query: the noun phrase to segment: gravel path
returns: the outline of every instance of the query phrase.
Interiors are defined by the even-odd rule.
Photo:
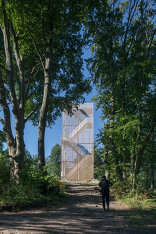
[[[68,186],[68,191],[69,195],[68,202],[59,208],[49,207],[44,208],[35,210],[15,212],[4,212],[0,214],[0,234],[15,234],[56,233],[109,233],[123,233],[127,234],[132,233],[151,233],[149,234],[155,233],[151,227],[143,228],[129,227],[126,221],[125,217],[129,215],[130,209],[125,205],[121,205],[116,202],[111,201],[110,208],[110,212],[104,212],[102,208],[102,203],[101,198],[98,187],[95,185],[75,183],[69,183]]]

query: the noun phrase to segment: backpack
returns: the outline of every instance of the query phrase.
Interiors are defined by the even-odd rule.
[[[99,188],[100,187],[103,189],[109,189],[109,184],[108,180],[101,180],[99,184]]]

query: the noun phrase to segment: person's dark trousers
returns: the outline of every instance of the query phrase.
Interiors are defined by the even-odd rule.
[[[102,197],[103,209],[105,210],[106,209],[105,204],[107,205],[107,210],[109,210],[109,191],[102,191]]]

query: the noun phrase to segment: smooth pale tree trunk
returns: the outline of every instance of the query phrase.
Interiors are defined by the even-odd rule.
[[[20,89],[19,95],[18,114],[15,115],[15,124],[16,142],[16,157],[18,161],[17,163],[19,164],[18,166],[20,171],[23,169],[24,163],[25,152],[24,135],[25,122],[24,119],[25,100],[25,81],[24,72],[23,59],[21,55],[20,57],[18,45],[18,41],[16,37],[12,22],[10,22],[10,26],[13,40],[13,44],[14,48],[16,61],[18,68],[20,82],[19,83],[19,91]]]
[[[16,140],[15,138],[16,142],[16,153],[15,160],[17,164],[18,162],[18,167],[20,171],[23,169],[24,161],[25,152],[24,135],[24,123],[23,114],[22,114],[18,117],[20,118],[15,118],[15,126]]]
[[[45,75],[45,81],[44,90],[42,106],[41,106],[39,122],[38,129],[38,163],[41,169],[44,165],[45,167],[45,152],[44,143],[45,133],[46,125],[47,115],[48,105],[49,87],[50,83],[49,75]]]
[[[42,103],[40,113],[38,129],[38,163],[40,168],[43,168],[45,165],[45,148],[44,144],[45,134],[46,125],[48,108],[48,103],[49,105],[48,99],[50,90],[51,82],[51,66],[52,48],[52,40],[50,40],[49,45],[46,49],[45,65],[44,74],[44,89]]]
[[[10,117],[10,112],[6,99],[6,92],[5,87],[3,82],[1,70],[0,71],[0,93],[1,95],[0,100],[0,104],[3,110],[4,118],[5,119],[1,119],[1,122],[3,126],[3,133],[6,139],[6,144],[7,142],[9,156],[10,160],[11,170],[11,177],[14,178],[14,162],[13,158],[16,153],[16,148],[13,135],[12,133]]]
[[[15,181],[17,182],[19,178],[19,173],[21,169],[22,171],[23,166],[25,150],[24,142],[23,137],[23,124],[21,127],[22,121],[19,120],[21,119],[15,119],[15,125],[16,141],[14,138],[12,133],[10,117],[10,110],[7,103],[6,98],[6,93],[5,88],[1,74],[0,75],[0,84],[1,98],[0,103],[2,107],[4,115],[4,119],[5,120],[1,121],[3,125],[3,132],[5,136],[7,145],[8,147],[8,155],[10,159],[11,173],[11,178]]]

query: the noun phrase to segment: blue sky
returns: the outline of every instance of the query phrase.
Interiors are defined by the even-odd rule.
[[[61,144],[62,126],[62,117],[60,117],[52,127],[53,128],[46,128],[45,141],[45,155],[46,157],[49,156],[52,148],[55,144]],[[25,130],[25,142],[26,148],[31,154],[32,155],[37,154],[37,143],[38,145],[37,138],[38,131],[37,127],[32,126],[31,123],[28,122],[26,125]],[[97,133],[98,133],[98,129],[102,128],[103,126],[103,124],[99,117],[100,115],[100,110],[96,110],[96,105],[94,102],[94,141]],[[91,99],[96,93],[96,91],[94,87],[92,91],[88,96],[85,96],[86,100],[86,102],[92,102]]]
[[[58,118],[54,125],[50,128],[46,128],[45,139],[45,155],[46,157],[49,156],[52,148],[55,144],[61,144],[62,126],[62,117]],[[33,155],[37,154],[38,148],[38,128],[33,126],[31,123],[32,122],[27,122],[25,128],[24,136],[26,149],[30,152],[31,155]],[[98,129],[102,128],[103,126],[103,124],[99,116],[100,116],[100,110],[98,110],[96,109],[96,105],[94,102],[94,141],[98,133]],[[97,93],[94,87],[91,93],[87,96],[85,96],[86,102],[93,102],[91,100],[96,93]],[[11,120],[13,133],[14,135],[14,120],[13,115],[11,115]],[[0,129],[2,129],[2,125],[0,123]],[[3,148],[6,148],[6,144],[4,145],[5,147]]]
[[[46,157],[49,156],[52,148],[55,144],[61,144],[62,126],[62,117],[58,118],[54,125],[50,128],[46,128],[45,139],[45,155]],[[33,155],[37,154],[38,148],[38,128],[33,126],[32,125],[30,122],[27,122],[25,128],[24,136],[26,149],[30,152],[31,155]],[[95,139],[95,138],[98,133],[98,129],[102,128],[103,126],[103,124],[99,116],[100,116],[100,110],[97,110],[96,108],[96,104],[94,103],[94,141]],[[94,102],[92,101],[91,100],[97,93],[97,92],[94,86],[92,90],[92,91],[89,95],[85,95],[85,101],[88,102]],[[85,59],[90,57],[92,55],[91,54],[89,49],[85,49],[84,52],[83,58]],[[88,78],[90,76],[89,73],[86,68],[85,63],[84,66],[84,76]],[[11,116],[11,120],[13,133],[14,135],[14,120],[13,116]],[[0,129],[2,129],[2,125],[0,123]],[[6,144],[5,147],[6,149]]]
[[[46,157],[49,156],[52,148],[55,144],[61,144],[62,126],[62,118],[63,117],[59,118],[58,119],[52,127],[53,128],[46,128],[45,139],[45,155]],[[26,125],[25,132],[25,140],[26,148],[31,154],[32,155],[37,154],[37,147],[38,143],[37,138],[38,131],[37,127],[33,127],[29,121]],[[94,103],[94,141],[98,133],[98,129],[102,128],[103,126],[103,124],[99,116],[100,116],[100,110],[96,110],[96,103]],[[97,92],[94,86],[92,90],[92,92],[87,96],[88,95],[84,95],[86,102],[94,102],[90,100],[97,94]],[[84,52],[83,58],[86,59],[90,57],[91,55],[91,53],[89,47],[87,48],[85,48],[83,52]],[[85,70],[83,72],[85,77],[89,77],[90,75],[84,63],[83,69]]]

